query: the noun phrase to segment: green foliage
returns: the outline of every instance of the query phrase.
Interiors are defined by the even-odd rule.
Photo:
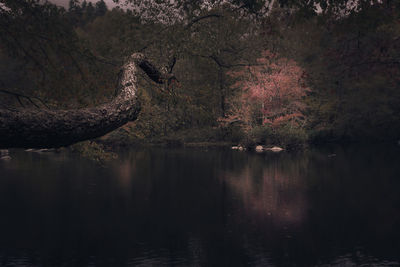
[[[270,1],[254,0],[210,1],[127,1],[138,8],[134,12],[116,8],[108,11],[104,2],[71,1],[68,10],[35,0],[0,0],[0,89],[12,91],[39,98],[47,102],[50,107],[78,107],[94,105],[108,101],[113,95],[119,68],[126,57],[135,51],[143,52],[154,65],[175,76],[177,80],[172,84],[157,86],[143,75],[139,79],[141,104],[143,108],[138,120],[112,134],[112,138],[120,138],[127,142],[139,141],[148,142],[214,142],[223,141],[247,144],[273,144],[292,147],[311,139],[324,141],[341,139],[360,140],[398,138],[400,134],[400,73],[399,64],[400,42],[399,5],[393,1],[359,1],[350,8],[347,1],[316,0],[312,1],[275,1],[272,7]],[[296,98],[282,98],[280,109],[293,111],[293,106],[301,107],[301,124],[283,123],[278,126],[262,125],[267,119],[274,122],[281,112],[260,102],[247,106],[247,112],[242,104],[234,100],[256,76],[252,72],[261,64],[257,60],[263,51],[269,51],[279,57],[264,63],[258,79],[271,75],[277,61],[295,62],[304,72],[301,77],[309,88],[306,94]],[[226,121],[234,109],[248,115],[246,126],[235,120]],[[285,88],[272,80],[259,90],[270,91],[273,82],[276,96],[267,95],[275,99]],[[17,97],[10,95],[1,99],[1,105],[14,107],[19,105]],[[230,75],[247,69],[250,75]],[[243,82],[241,86],[231,86],[239,81]],[[224,127],[219,123],[225,119]],[[23,105],[29,104],[26,99]]]
[[[78,153],[82,156],[90,160],[103,164],[109,161],[117,159],[118,155],[114,153],[109,151],[106,151],[103,145],[97,143],[92,141],[85,141],[87,142],[83,142],[72,145],[71,148],[72,151]]]
[[[301,63],[307,71],[307,79],[312,90],[306,98],[308,123],[307,127],[314,139],[347,140],[357,141],[395,139],[400,135],[400,121],[397,117],[400,100],[399,79],[399,66],[397,60],[399,56],[399,46],[398,39],[400,26],[397,20],[399,9],[385,2],[381,4],[365,5],[357,12],[353,12],[338,19],[330,14],[326,14],[296,23],[290,22],[290,27],[279,25],[283,37],[278,44],[281,52]]]
[[[240,137],[239,143],[246,147],[254,147],[258,145],[275,145],[283,147],[287,149],[295,149],[301,147],[308,142],[308,135],[305,129],[301,127],[294,127],[290,124],[286,124],[274,128],[269,125],[259,125],[252,128]]]
[[[305,129],[301,127],[294,127],[289,124],[287,124],[275,130],[275,136],[277,143],[286,148],[287,149],[294,149],[302,146],[307,143],[308,139],[308,135]]]
[[[11,87],[7,77],[4,77],[3,88],[7,90],[16,90],[24,94],[37,96],[48,102],[48,106],[71,107],[85,106],[102,102],[113,93],[114,82],[117,69],[108,65],[99,62],[97,58],[85,44],[85,41],[76,34],[76,29],[71,21],[71,16],[75,14],[75,7],[68,12],[63,9],[49,3],[44,3],[37,1],[4,1],[7,10],[0,12],[0,57],[5,60],[0,63],[6,68],[5,62],[20,66],[14,75],[23,77],[24,82],[18,83]]]
[[[274,134],[273,135],[273,130],[270,126],[266,125],[260,125],[252,128],[248,131],[241,142],[244,146],[248,147],[252,147],[261,144],[274,144],[275,139],[273,138]]]

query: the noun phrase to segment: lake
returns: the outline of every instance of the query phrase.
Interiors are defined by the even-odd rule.
[[[361,266],[400,266],[400,147],[394,146],[328,147],[293,153],[286,152],[261,154],[228,150],[127,148],[120,151],[118,160],[101,165],[68,152],[36,153],[19,150],[10,150],[11,161],[0,161],[0,266]]]

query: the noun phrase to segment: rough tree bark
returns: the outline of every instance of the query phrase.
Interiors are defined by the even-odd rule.
[[[46,148],[66,146],[77,142],[99,137],[123,125],[128,122],[136,119],[140,111],[140,104],[137,97],[137,71],[139,66],[154,80],[161,84],[163,79],[162,75],[145,58],[142,54],[136,53],[128,58],[127,63],[123,66],[119,82],[119,93],[111,102],[92,108],[85,108],[73,110],[44,110],[22,109],[16,111],[4,110],[0,110],[0,148],[11,148],[15,147],[30,148]]]

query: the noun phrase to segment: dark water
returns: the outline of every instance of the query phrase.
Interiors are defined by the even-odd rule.
[[[398,266],[400,261],[400,147],[328,148],[299,153],[264,154],[244,153],[226,150],[178,150],[134,149],[120,153],[119,160],[102,167],[75,155],[63,153],[49,153],[43,154],[11,150],[12,161],[0,161],[0,266],[332,266]]]

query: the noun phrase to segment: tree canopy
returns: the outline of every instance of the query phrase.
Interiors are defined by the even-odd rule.
[[[251,143],[274,143],[288,146],[305,141],[395,139],[400,135],[399,104],[399,4],[395,1],[339,1],[325,0],[303,1],[223,0],[137,1],[133,0],[115,1],[126,6],[109,10],[104,2],[71,1],[68,10],[49,3],[36,0],[0,0],[0,81],[1,107],[5,109],[31,108],[36,109],[50,109],[90,107],[109,101],[115,94],[116,77],[125,58],[135,52],[144,53],[155,66],[163,66],[154,77],[162,77],[166,81],[156,84],[151,76],[139,75],[139,95],[142,105],[142,112],[137,121],[126,125],[112,136],[119,139],[148,141],[179,140],[184,142],[199,141],[221,141]],[[141,66],[154,71],[153,66]]]

